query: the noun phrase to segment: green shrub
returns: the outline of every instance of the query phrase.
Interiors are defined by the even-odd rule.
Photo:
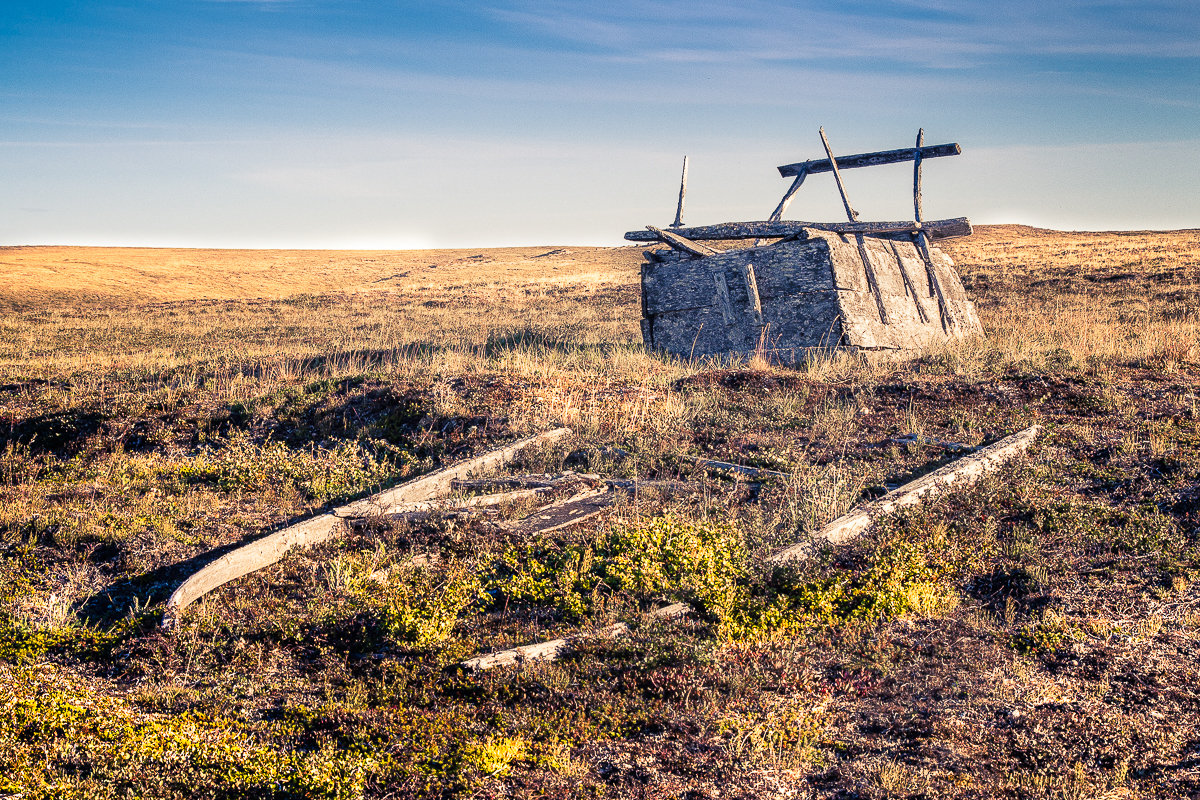
[[[680,597],[691,601],[701,611],[722,620],[727,620],[746,597],[747,552],[744,540],[737,528],[726,522],[687,522],[669,514],[639,524],[614,527],[599,540],[597,548],[600,573],[609,586],[639,598]]]
[[[346,590],[349,600],[347,610],[353,613],[365,613],[374,628],[386,639],[417,648],[425,648],[446,640],[463,614],[486,596],[475,563],[456,561],[422,566],[404,565],[393,569],[384,577],[375,580],[364,577],[347,581]]]
[[[931,526],[912,525],[911,520],[901,519],[881,522],[876,546],[865,550],[860,562],[854,570],[838,568],[816,578],[799,569],[780,569],[741,607],[728,627],[731,634],[739,638],[759,638],[813,626],[826,626],[857,622],[868,622],[908,614],[933,614],[955,605],[956,595],[945,579],[957,566],[946,557],[955,550],[949,545],[947,528],[939,523]]]
[[[596,593],[622,593],[641,602],[657,599],[677,598],[691,601],[700,612],[724,621],[745,595],[747,551],[739,530],[728,522],[688,522],[669,514],[633,523],[617,525],[585,544],[561,544],[533,543],[509,549],[495,561],[488,587],[507,601],[536,605],[552,605],[567,618],[579,619],[593,612]]]

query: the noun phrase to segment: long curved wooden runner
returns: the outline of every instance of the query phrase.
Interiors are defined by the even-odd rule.
[[[193,602],[226,583],[276,563],[290,550],[296,547],[319,544],[339,534],[345,520],[395,512],[407,504],[423,502],[448,493],[454,480],[485,474],[509,462],[521,451],[531,446],[555,442],[572,432],[567,428],[559,428],[531,436],[456,465],[438,470],[388,490],[348,504],[290,526],[238,548],[216,559],[183,581],[167,600],[162,624],[168,628],[177,621],[179,614]]]

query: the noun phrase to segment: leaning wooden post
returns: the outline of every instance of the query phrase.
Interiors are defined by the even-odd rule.
[[[675,219],[670,227],[682,227],[682,214],[685,202],[688,170],[688,155],[683,156],[683,162],[681,178],[681,182]]]
[[[922,195],[921,188],[922,166],[923,128],[918,131],[914,152],[914,220],[917,226],[915,237],[915,245],[926,267],[930,287],[937,300],[940,320],[943,330],[948,334],[955,323],[951,314],[938,278],[930,249],[928,236],[922,225]]]
[[[889,318],[875,272],[866,247],[864,237],[860,232],[854,235],[863,265],[868,284],[875,299],[880,320],[885,325],[889,324]],[[858,222],[859,214],[851,205],[843,184],[837,162],[822,126],[819,133],[831,167],[842,200],[850,223]]]
[[[823,127],[819,129],[820,137],[828,157],[835,180],[849,220],[851,222],[856,222],[859,218],[858,212],[851,206],[841,178],[837,162],[833,154]]]
[[[781,220],[782,216],[792,199],[806,179],[808,172],[807,168],[803,166],[797,172],[795,179],[786,192],[776,208],[769,217],[767,221],[776,222]]]

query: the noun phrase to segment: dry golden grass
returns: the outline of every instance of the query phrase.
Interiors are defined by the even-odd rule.
[[[388,251],[256,250],[69,247],[37,246],[0,248],[0,307],[37,309],[64,302],[72,306],[91,304],[110,306],[202,300],[283,299],[299,295],[377,291],[412,292],[426,289],[497,285],[558,287],[567,282],[604,281],[625,273],[631,258],[637,259],[635,248],[515,248]]]
[[[840,356],[799,365],[694,363],[645,354],[637,325],[639,247],[377,252],[10,248],[0,254],[0,680],[0,792],[33,798],[109,796],[322,797],[515,796],[761,796],[769,792],[872,797],[1181,797],[1200,791],[1192,766],[1200,730],[1197,594],[1200,583],[1200,435],[1197,412],[1200,233],[1091,234],[996,226],[946,245],[979,308],[987,335],[899,364]],[[516,470],[575,469],[696,483],[704,492],[688,501],[645,495],[608,518],[525,550],[476,520],[376,525],[217,590],[169,634],[155,628],[162,599],[203,552],[252,538],[298,515],[554,423],[576,429],[566,449],[534,454]],[[596,542],[637,533],[668,508],[679,522],[737,535],[684,549],[716,558],[702,572],[716,584],[784,603],[732,634],[715,611],[683,628],[644,626],[626,642],[586,645],[563,663],[469,677],[444,668],[479,651],[595,627],[667,599],[714,604],[721,595],[582,584],[581,595],[522,598],[497,564],[595,577]],[[1037,422],[1047,433],[1029,461],[918,513],[886,522],[864,542],[782,581],[741,568],[739,558],[799,539],[855,504],[950,457],[934,445],[896,443],[902,433],[975,445]],[[396,615],[433,598],[467,594],[477,569],[506,600],[453,608],[445,641],[424,650],[395,628]],[[397,578],[383,607],[361,576],[420,550],[440,553],[445,571]],[[697,455],[782,470],[789,476],[754,488],[696,468]]]
[[[1200,231],[1076,233],[1050,231],[1020,226],[984,226],[972,237],[948,241],[944,248],[957,264],[982,316],[991,347],[1015,359],[1034,357],[1061,348],[1077,363],[1085,363],[1087,359],[1139,359],[1159,368],[1172,369],[1182,362],[1196,359],[1200,312],[1195,300],[1200,293]]]

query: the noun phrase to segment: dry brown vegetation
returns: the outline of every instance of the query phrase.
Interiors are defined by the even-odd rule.
[[[1200,232],[1064,233],[1001,225],[946,245],[978,307],[988,335],[897,365],[828,357],[800,365],[689,363],[645,355],[637,331],[637,248],[545,248],[377,253],[56,248],[0,248],[0,673],[0,791],[32,797],[324,797],[469,796],[1180,798],[1200,794],[1200,431],[1198,427]],[[567,445],[531,454],[514,468],[692,480],[703,489],[693,496],[643,496],[590,524],[530,542],[460,518],[376,524],[220,589],[166,633],[156,626],[163,598],[207,552],[255,537],[290,519],[560,422],[576,430]],[[979,445],[1037,422],[1048,431],[1033,455],[969,490],[884,522],[864,541],[793,571],[768,573],[754,565],[766,550],[806,536],[853,504],[952,458],[934,446],[892,442],[905,433]],[[453,665],[480,651],[593,629],[617,618],[634,622],[634,635],[614,642],[584,640],[564,662],[468,675]],[[790,477],[751,485],[697,469],[696,455],[772,468]],[[636,623],[639,611],[675,599],[692,603],[699,615],[684,625]],[[393,569],[383,583],[365,577],[416,552],[441,554],[435,566]]]

